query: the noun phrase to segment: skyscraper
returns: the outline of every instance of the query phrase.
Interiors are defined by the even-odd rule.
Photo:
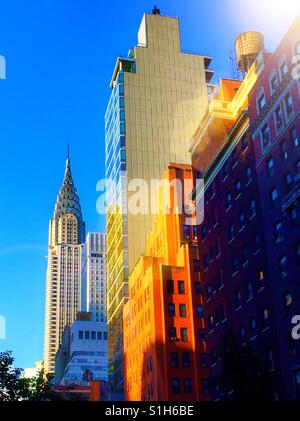
[[[127,211],[130,198],[130,183],[135,179],[142,179],[149,185],[152,179],[160,180],[169,162],[189,163],[188,143],[196,127],[208,104],[208,90],[213,88],[210,81],[214,71],[208,69],[212,58],[195,54],[181,52],[179,25],[178,19],[160,15],[158,10],[154,9],[153,14],[144,14],[138,34],[138,44],[130,50],[127,57],[118,57],[110,84],[112,91],[105,118],[106,144],[106,175],[110,183],[107,192],[107,291],[109,342],[109,356],[113,371],[113,383],[116,389],[123,390],[123,363],[122,308],[128,296],[128,275],[139,257],[144,251],[147,233],[151,230],[152,216],[146,211],[134,215]]]
[[[55,355],[61,342],[63,329],[75,320],[76,314],[81,308],[81,263],[82,245],[85,240],[85,224],[83,221],[80,203],[72,177],[69,157],[68,157],[62,186],[58,195],[53,218],[50,220],[49,233],[48,260],[46,295],[45,336],[44,353],[45,373],[54,373]]]
[[[87,236],[85,245],[84,245],[82,257],[82,310],[91,313],[91,319],[94,321],[99,321],[106,322],[107,319],[106,314],[106,251],[105,243],[106,239],[105,233],[95,232],[90,232]]]

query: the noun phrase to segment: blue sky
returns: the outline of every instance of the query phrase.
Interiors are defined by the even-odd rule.
[[[32,0],[0,0],[0,54],[5,56],[7,64],[7,80],[0,80],[0,186],[1,196],[0,219],[0,315],[5,315],[7,326],[7,340],[0,340],[0,350],[12,349],[16,359],[16,366],[31,367],[35,361],[43,358],[44,312],[46,261],[49,220],[53,213],[56,198],[63,176],[68,137],[70,138],[72,168],[88,230],[105,230],[105,217],[97,215],[95,206],[97,197],[96,181],[104,176],[104,113],[110,93],[109,82],[117,55],[126,53],[137,41],[137,32],[143,12],[151,12],[155,2],[146,0],[115,0],[109,3],[98,0]],[[267,49],[273,50],[300,7],[297,0],[210,0],[161,0],[158,4],[163,14],[180,17],[182,48],[188,51],[203,53],[214,57],[212,65],[218,75],[231,76],[229,55],[236,36],[241,31],[256,29],[265,33]]]

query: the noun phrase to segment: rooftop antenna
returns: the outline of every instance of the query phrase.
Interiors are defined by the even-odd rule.
[[[160,15],[160,9],[155,5],[152,11],[152,14],[155,15]]]

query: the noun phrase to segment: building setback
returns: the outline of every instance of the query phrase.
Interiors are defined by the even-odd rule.
[[[106,308],[106,238],[105,233],[96,232],[88,233],[82,254],[82,311],[90,312],[92,321],[99,321],[103,322],[107,321]]]
[[[186,192],[184,183],[188,181],[192,182],[192,173],[190,165],[170,164],[162,180],[168,184],[161,184],[158,195],[159,199],[159,213],[155,216],[153,229],[148,235],[146,256],[140,257],[129,278],[129,299],[124,308],[124,326],[125,384],[125,400],[207,400],[208,384],[203,337],[204,329],[202,288],[200,280],[198,254],[195,227],[186,224],[187,213],[180,205]]]
[[[118,57],[111,82],[112,91],[105,118],[106,148],[106,174],[109,184],[107,192],[107,292],[109,343],[109,357],[112,368],[112,383],[115,391],[123,391],[123,333],[122,308],[128,297],[128,276],[140,255],[145,251],[146,237],[151,230],[152,218],[150,214],[132,214],[128,208],[132,194],[128,193],[129,183],[134,179],[143,179],[149,186],[151,178],[160,180],[169,162],[189,163],[188,142],[207,106],[208,96],[214,88],[209,83],[213,74],[208,68],[211,61],[210,57],[181,52],[178,19],[160,15],[156,8],[152,14],[145,14],[138,33],[138,44],[130,50],[128,57]]]
[[[46,291],[45,339],[44,348],[44,367],[46,373],[54,373],[55,357],[57,351],[61,343],[64,328],[69,325],[75,320],[77,312],[81,310],[81,256],[83,244],[85,240],[85,223],[83,222],[79,197],[76,191],[71,172],[70,159],[68,157],[62,186],[58,195],[55,207],[54,215],[50,222],[49,233],[48,260]]]
[[[272,289],[272,298],[275,308],[275,320],[277,332],[278,353],[275,360],[276,368],[281,371],[282,384],[281,399],[300,399],[300,342],[292,339],[291,330],[293,326],[291,322],[294,315],[300,314],[300,290],[299,286],[300,270],[300,120],[300,71],[296,72],[296,61],[292,58],[298,54],[298,64],[300,56],[300,14],[267,63],[250,94],[249,100],[250,122],[251,132],[255,155],[255,163],[259,187],[259,196],[262,212],[262,221],[265,232],[269,267],[269,277]]]

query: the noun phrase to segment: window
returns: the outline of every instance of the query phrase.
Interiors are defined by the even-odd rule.
[[[173,303],[169,303],[168,306],[168,311],[169,317],[175,317],[175,304]]]
[[[185,294],[185,282],[183,281],[178,281],[178,294]]]
[[[90,339],[90,332],[89,331],[85,331],[85,339]]]
[[[294,380],[295,388],[297,396],[298,398],[300,395],[300,369],[297,369],[294,373]]]
[[[200,364],[201,368],[206,368],[207,366],[207,355],[204,353],[200,353]]]
[[[271,93],[273,94],[276,89],[278,86],[278,81],[277,77],[276,72],[275,72],[270,81]]]
[[[238,153],[236,147],[232,152],[231,158],[232,162],[232,167],[235,167],[238,162]]]
[[[283,226],[281,221],[279,221],[275,224],[274,228],[274,232],[275,242],[278,243],[282,241],[283,239]]]
[[[214,327],[214,316],[211,314],[208,318],[208,325],[209,331],[212,331]]]
[[[235,293],[235,305],[236,309],[241,307],[242,299],[241,291],[239,290],[238,289]]]
[[[280,143],[280,151],[281,159],[284,160],[288,158],[287,142],[284,140],[283,139]]]
[[[285,278],[287,275],[287,258],[284,254],[280,259],[279,257],[279,271],[282,278]]]
[[[286,191],[289,192],[291,191],[292,185],[292,177],[290,172],[287,172],[284,177]]]
[[[174,294],[174,281],[172,280],[168,280],[167,283],[167,293],[170,294]]]
[[[270,197],[271,205],[272,209],[275,205],[276,200],[277,202],[278,196],[278,192],[276,188],[273,188],[270,193]]]
[[[270,134],[269,126],[267,125],[265,125],[262,130],[261,134],[262,146],[264,150],[268,145],[269,145],[271,141]]]
[[[245,174],[246,178],[246,182],[247,184],[251,181],[252,177],[252,171],[250,166],[249,165],[246,169]]]
[[[258,108],[258,113],[261,113],[264,109],[266,105],[266,99],[264,93],[262,93],[257,102]]]
[[[245,265],[249,260],[250,255],[249,251],[249,247],[246,245],[245,244],[242,251],[243,259],[243,264]]]
[[[202,286],[200,282],[195,282],[195,292],[198,296],[199,295],[202,293]]]
[[[222,169],[223,180],[225,180],[229,174],[229,167],[228,160],[224,165]]]
[[[191,392],[192,394],[192,386],[191,379],[189,378],[184,378],[183,381],[183,385],[184,393],[190,394]]]
[[[287,293],[285,296],[285,304],[287,307],[291,306],[293,302],[292,295],[291,293]]]
[[[263,326],[264,328],[268,326],[269,322],[269,311],[268,309],[264,309],[262,313],[263,322]]]
[[[277,131],[280,131],[282,129],[283,125],[283,118],[282,111],[280,106],[278,106],[275,110],[275,119],[276,127]]]
[[[299,181],[299,177],[297,177],[300,173],[300,160],[297,160],[295,163],[295,171],[296,175],[295,180],[297,182]]]
[[[201,328],[198,329],[198,334],[199,342],[203,344],[205,343],[205,330]]]
[[[282,80],[284,79],[288,72],[288,67],[286,61],[284,60],[280,67],[280,71],[281,79]]]
[[[186,328],[181,328],[181,341],[184,342],[188,342],[188,329]]]
[[[243,326],[240,327],[239,335],[241,340],[244,341],[246,333],[245,331],[245,327]]]
[[[241,181],[239,180],[237,180],[235,185],[236,189],[236,191],[237,197],[241,192]]]
[[[182,365],[185,369],[186,368],[190,367],[190,353],[188,352],[183,352],[182,355]]]
[[[79,339],[83,339],[83,331],[79,331]]]
[[[245,151],[248,147],[248,142],[246,134],[244,137],[243,135],[242,142],[242,151]]]
[[[257,323],[255,318],[252,318],[250,321],[250,331],[252,335],[255,335],[256,333],[257,327]]]
[[[108,335],[107,332],[103,332],[103,339],[106,340],[108,339]]]
[[[261,290],[264,286],[264,272],[263,270],[259,270],[257,276],[257,286],[258,290]]]
[[[97,340],[102,340],[102,332],[98,331],[97,334]]]
[[[171,358],[171,367],[172,367],[176,368],[180,366],[179,365],[178,352],[171,352],[170,356]]]
[[[296,263],[299,267],[300,263],[300,242],[299,242],[295,244],[294,248],[295,252],[295,257]]]
[[[177,341],[177,337],[176,328],[174,327],[170,327],[169,330],[169,337],[170,341]]]
[[[235,235],[235,228],[233,222],[229,227],[229,239],[230,241],[234,239]]]
[[[260,237],[257,233],[257,235],[255,235],[254,240],[254,253],[255,253],[259,252],[261,247]]]
[[[255,217],[256,213],[256,203],[254,199],[252,199],[250,203],[250,218],[251,218]]]
[[[203,318],[204,314],[203,307],[202,305],[197,305],[196,308],[196,313],[198,318]]]
[[[208,254],[205,254],[204,257],[204,263],[203,261],[204,265],[204,268],[207,269],[209,265],[209,258]]]
[[[232,201],[232,196],[230,192],[227,192],[226,197],[226,209],[229,209],[231,207]]]
[[[274,161],[272,157],[270,157],[266,162],[267,176],[270,177],[274,175]]]
[[[205,240],[207,231],[206,232],[206,227],[204,224],[201,229],[202,239],[203,242]]]
[[[288,118],[292,115],[293,111],[293,104],[292,97],[290,92],[289,92],[285,95],[284,100],[286,112],[286,114]]]
[[[179,304],[179,311],[180,317],[185,317],[183,318],[187,317],[186,306],[185,304]]]
[[[91,333],[91,339],[94,340],[96,339],[96,333],[97,332],[93,331]]]
[[[297,226],[297,210],[295,206],[294,206],[290,208],[288,212],[289,212],[289,215],[290,223],[293,228]]]
[[[178,378],[172,378],[172,384],[171,382],[172,388],[172,392],[175,393],[180,393],[180,379]]]
[[[185,224],[184,223],[183,228],[184,239],[188,240],[189,238],[190,240],[190,226]]]
[[[239,226],[241,230],[245,225],[245,216],[244,212],[240,212],[239,217]]]
[[[234,275],[238,270],[239,263],[237,255],[236,257],[235,255],[232,259],[232,271]]]
[[[202,389],[202,393],[205,394],[209,394],[209,380],[207,379],[202,379],[201,383]],[[299,391],[300,389],[300,369],[299,371]]]
[[[247,284],[247,300],[251,300],[253,297],[253,286],[251,281],[250,280]]]
[[[201,268],[200,264],[200,260],[198,259],[194,259],[193,262],[193,266],[194,272],[200,272]]]
[[[294,145],[296,148],[299,144],[299,140],[297,134],[296,128],[294,126],[291,130],[291,138]]]
[[[269,368],[270,370],[274,370],[275,366],[275,363],[274,354],[272,350],[268,350],[268,360]]]

